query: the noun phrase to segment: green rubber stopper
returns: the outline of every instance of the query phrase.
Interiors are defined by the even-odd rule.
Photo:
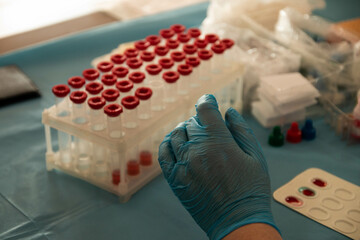
[[[268,141],[269,145],[276,147],[280,147],[280,146],[284,145],[284,135],[282,134],[280,126],[275,126],[273,129],[272,133],[270,134],[269,139]]]

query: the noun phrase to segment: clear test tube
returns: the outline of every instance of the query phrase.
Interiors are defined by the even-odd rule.
[[[159,59],[167,56],[169,52],[169,48],[167,46],[163,45],[157,45],[154,50],[154,51],[156,55],[154,62],[155,61],[156,63]]]
[[[181,65],[185,59],[186,55],[183,51],[174,51],[172,52],[171,52],[170,56],[171,58],[174,62],[174,64],[172,68],[173,71],[177,71],[177,67],[180,63]]]
[[[109,156],[111,164],[111,180],[112,184],[116,186],[120,184],[121,180],[121,164],[120,162],[121,160],[119,152],[110,150],[110,154]]]
[[[197,39],[201,34],[201,30],[197,28],[189,28],[187,32],[191,37],[190,42],[190,44],[193,44],[196,38]]]
[[[192,83],[192,78],[191,74],[192,72],[192,68],[190,65],[184,64],[180,64],[177,70],[180,76],[180,78],[177,82],[178,94],[181,95],[185,95],[189,93],[189,88],[191,81]]]
[[[146,51],[150,45],[151,44],[147,41],[143,40],[138,40],[140,41],[136,41],[134,44],[134,46],[139,52],[140,50],[140,54],[142,51]]]
[[[82,73],[83,77],[88,81],[94,81],[98,80],[98,79],[100,75],[99,71],[95,69],[89,68],[91,69],[85,69]]]
[[[122,98],[128,96],[133,95],[133,88],[134,86],[132,81],[128,80],[121,80],[116,83],[116,87],[120,92],[120,94]]]
[[[170,30],[171,29],[177,34],[184,32],[186,29],[187,28],[183,25],[179,24],[174,24],[170,26]]]
[[[112,63],[114,64],[114,68],[123,65],[127,58],[126,55],[122,54],[112,54],[110,58]]]
[[[134,177],[139,175],[140,173],[140,168],[138,150],[138,146],[137,146],[132,149],[127,150],[126,154],[127,168],[127,175],[130,177]]]
[[[85,88],[89,95],[89,97],[91,97],[100,96],[103,89],[103,84],[99,82],[91,82],[87,84],[86,84]]]
[[[72,159],[71,152],[71,136],[68,134],[64,132],[60,131],[58,131],[58,139],[59,155],[60,163],[64,165],[65,167],[69,167],[71,163]]]
[[[146,167],[151,166],[153,162],[152,160],[153,154],[153,145],[152,138],[147,138],[146,140],[139,144],[139,162],[141,166]]]
[[[153,92],[152,96],[151,105],[151,110],[157,112],[161,111],[164,109],[164,105],[163,101],[164,97],[164,82],[162,79],[158,79],[158,80],[152,82],[151,81],[149,85]]]
[[[162,68],[160,64],[150,64],[146,66],[146,71],[147,75],[146,77],[148,82],[150,83],[159,79],[160,77],[160,73],[162,70]]]
[[[160,58],[158,62],[159,64],[162,68],[163,69],[166,71],[168,71],[172,69],[174,65],[174,61],[170,58]]]
[[[204,49],[200,49],[199,51],[198,49],[198,57],[200,58],[201,62],[201,64],[199,70],[199,77],[200,81],[210,81],[211,79],[211,69],[212,71],[211,59],[213,56],[213,54],[211,50]]]
[[[102,110],[106,103],[105,99],[102,97],[98,97],[93,97],[89,99],[88,100],[88,104],[90,108],[89,117],[90,115],[90,126],[93,131],[100,131],[104,130],[106,126],[104,116],[104,114]]]
[[[70,96],[70,100],[73,102],[72,107],[72,121],[77,124],[83,124],[89,121],[88,120],[88,119],[86,111],[86,106],[85,102],[87,98],[87,96],[86,92],[82,91],[73,91]]]
[[[125,54],[127,58],[134,58],[138,57],[139,53],[139,51],[135,48],[128,48],[124,51],[124,55]]]
[[[146,41],[150,43],[150,45],[147,50],[150,51],[154,51],[155,46],[159,44],[161,42],[161,38],[159,36],[155,35],[150,35],[146,37]]]
[[[56,115],[60,117],[62,117],[70,115],[70,109],[69,102],[67,96],[70,92],[70,88],[66,85],[65,84],[61,84],[59,85],[55,85],[52,89],[53,94],[55,95],[55,99]]]
[[[212,52],[213,50],[214,55],[211,61],[212,67],[211,65],[212,71],[213,73],[218,74],[222,72],[223,63],[225,59],[224,58],[224,51],[226,50],[226,46],[224,43],[218,42],[216,43],[214,43],[211,47]]]
[[[90,171],[90,157],[89,152],[91,151],[92,147],[91,148],[91,143],[83,139],[77,138],[79,137],[74,137],[75,153],[75,157],[76,161],[75,166],[76,170],[83,174],[87,175]]]
[[[216,43],[219,39],[219,36],[216,34],[207,34],[205,35],[205,39],[206,39],[208,43],[207,48],[209,51],[211,48],[212,44]]]
[[[101,81],[105,89],[114,88],[117,81],[117,76],[113,74],[105,74],[101,76]]]
[[[139,70],[140,70],[140,69],[143,64],[142,60],[138,58],[128,58],[126,61],[127,66],[131,69],[136,71]]]
[[[107,116],[107,126],[108,136],[111,138],[120,138],[124,136],[124,132],[122,128],[121,113],[123,112],[123,108],[119,104],[115,103],[107,105],[104,109],[104,112]]]
[[[140,86],[146,85],[148,84],[148,80],[146,78],[145,73],[138,71],[136,71],[129,74],[129,80],[133,82],[135,84],[135,88],[142,87]]]
[[[73,76],[68,79],[68,85],[74,90],[84,90],[85,80],[83,77],[77,76]]]
[[[145,69],[147,65],[151,63],[155,58],[156,54],[154,52],[144,51],[140,53],[140,57],[143,62],[142,67],[141,65],[140,71],[144,72],[147,70]]]
[[[123,98],[122,97],[121,103],[124,108],[125,108],[124,115],[124,121],[123,126],[126,128],[135,128],[138,126],[137,115],[137,107],[139,104],[140,103],[138,98],[135,96],[128,96]]]
[[[197,46],[193,44],[184,44],[183,47],[183,51],[188,57],[192,56],[196,56],[197,54]]]
[[[164,97],[163,101],[166,103],[172,103],[176,101],[177,97],[178,88],[177,87],[177,81],[179,78],[179,73],[174,71],[165,71],[162,76],[166,83],[165,86],[164,93]]]
[[[162,38],[161,42],[160,43],[160,44],[165,45],[166,41],[169,39],[170,39],[175,36],[175,31],[170,28],[171,29],[161,29],[159,32],[159,34]]]
[[[169,49],[170,52],[175,51],[177,51],[179,48],[180,42],[176,39],[167,39],[165,44]]]
[[[185,61],[188,66],[189,64],[192,68],[192,75],[190,83],[190,88],[196,88],[200,86],[200,82],[201,83],[199,78],[200,58],[195,56],[196,57],[187,57]]]
[[[97,180],[105,181],[108,179],[109,175],[109,168],[107,163],[108,153],[107,149],[106,148],[102,146],[97,144],[98,145],[93,145],[93,171],[92,169],[94,177],[98,179]]]
[[[107,89],[102,92],[102,96],[106,101],[108,103],[118,103],[119,105],[119,98],[120,94],[118,90],[113,88],[108,88],[110,89]]]
[[[149,119],[151,116],[151,100],[152,92],[151,88],[147,87],[141,87],[135,90],[135,96],[139,98],[141,103],[138,108],[138,118],[141,119]]]
[[[224,58],[223,67],[227,68],[231,67],[231,61],[237,56],[234,56],[233,49],[234,41],[231,39],[222,39],[221,42],[226,45],[226,49],[224,53]]]
[[[99,71],[101,76],[100,77],[104,74],[112,73],[111,72],[111,71],[114,66],[115,65],[111,62],[107,61],[103,61],[97,64],[97,68]]]
[[[122,80],[126,79],[126,77],[129,72],[128,68],[123,66],[119,66],[114,68],[113,68],[112,72],[117,78],[117,80]]]
[[[206,49],[207,45],[208,45],[208,41],[204,38],[205,39],[198,38],[196,40],[195,38],[194,45],[196,45],[198,49]]]

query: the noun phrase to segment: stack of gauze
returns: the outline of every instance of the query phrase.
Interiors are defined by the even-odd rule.
[[[260,100],[252,103],[252,113],[261,124],[265,127],[271,127],[277,125],[281,125],[295,121],[299,121],[305,119],[306,115],[306,108],[317,103],[316,98],[320,96],[318,90],[305,78],[299,73],[287,73],[283,74],[261,77],[260,82],[260,86],[258,90],[259,98]]]

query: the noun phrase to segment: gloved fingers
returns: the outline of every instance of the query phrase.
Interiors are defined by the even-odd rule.
[[[168,134],[164,139],[164,141],[160,144],[159,149],[159,153],[158,160],[164,175],[166,179],[168,179],[172,172],[176,162],[176,159],[174,155],[172,147],[171,148],[170,134]]]
[[[171,146],[172,148],[177,162],[180,161],[181,161],[181,156],[184,154],[182,154],[185,149],[184,148],[185,145],[188,140],[188,138],[186,130],[186,123],[184,122],[179,123],[176,128],[171,132],[170,137]]]

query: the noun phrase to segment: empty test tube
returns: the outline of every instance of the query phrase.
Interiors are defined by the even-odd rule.
[[[177,81],[179,78],[179,73],[174,71],[165,71],[162,76],[166,83],[165,86],[164,93],[164,97],[163,101],[166,103],[172,103],[176,101],[177,97],[178,88],[177,87]]]
[[[199,50],[198,51],[198,56],[201,60],[201,65],[199,69],[199,77],[200,81],[207,81],[211,80],[211,69],[212,71],[211,59],[213,55],[212,51],[210,50],[205,49],[201,49]]]
[[[167,40],[165,44],[169,49],[169,51],[174,51],[178,50],[180,44],[178,40],[176,39],[167,39]]]
[[[120,138],[124,136],[124,132],[122,129],[121,113],[123,112],[123,108],[118,104],[114,103],[115,104],[110,104],[106,106],[105,105],[104,112],[107,116],[107,124],[108,136],[112,138]]]
[[[87,96],[86,92],[82,91],[75,91],[70,94],[70,100],[73,102],[72,107],[72,121],[77,124],[83,124],[87,122],[88,122],[87,114],[86,111],[86,107],[85,102],[87,98]]]
[[[117,76],[113,74],[105,74],[101,76],[101,81],[105,89],[114,88],[117,81]]]
[[[115,65],[111,62],[107,61],[103,61],[97,64],[97,69],[100,71],[101,75],[109,73],[111,73],[111,71],[114,66]]]
[[[155,60],[156,61],[158,61],[158,59],[162,58],[167,56],[169,52],[169,48],[167,46],[163,45],[158,45],[156,46],[154,51],[156,55]]]
[[[199,48],[197,49],[203,49],[207,47],[208,43],[209,42],[205,39],[203,39],[197,38],[196,40],[195,38],[194,45],[195,45]]]
[[[124,108],[125,108],[124,119],[124,124],[123,124],[125,128],[133,128],[137,127],[138,123],[137,118],[137,107],[139,104],[140,103],[138,98],[135,96],[129,96],[122,98],[121,103]]]
[[[83,88],[85,84],[85,79],[83,77],[77,76],[75,76],[68,79],[68,85],[71,86],[72,89],[77,90],[83,90]]]
[[[97,131],[102,131],[104,128],[105,130],[105,123],[104,114],[102,110],[105,105],[106,102],[104,98],[102,97],[93,97],[88,100],[88,104],[90,108],[89,117],[90,115],[90,126],[92,130]]]
[[[162,29],[159,31],[159,35],[163,38],[160,44],[165,44],[167,39],[170,39],[175,36],[175,31],[170,28],[171,29]]]
[[[156,80],[160,78],[160,73],[162,70],[162,69],[161,65],[157,64],[150,64],[146,66],[147,77],[146,77],[149,83]]]
[[[183,51],[172,51],[170,55],[172,60],[174,61],[174,65],[172,69],[176,71],[177,70],[177,66],[182,63],[185,59],[186,55]]]
[[[113,75],[117,76],[118,79],[116,80],[121,80],[125,79],[129,71],[127,67],[121,66],[120,66],[113,68],[112,72],[113,74]]]
[[[192,68],[192,75],[190,83],[190,88],[195,88],[200,86],[199,74],[200,62],[200,58],[196,57],[187,57],[185,61],[188,66],[189,64]]]
[[[126,61],[127,57],[123,54],[112,54],[110,58],[112,63],[114,64],[114,67],[120,66],[121,65]]]
[[[128,58],[126,61],[126,63],[130,69],[137,70],[139,70],[142,65],[143,64],[141,59],[137,58]]]
[[[76,164],[75,166],[76,168],[80,173],[87,174],[90,172],[90,159],[89,152],[91,149],[91,143],[83,139],[77,138],[79,137],[74,137],[75,153]]]
[[[223,54],[226,49],[226,45],[224,43],[218,42],[216,43],[214,43],[211,47],[212,52],[213,50],[214,55],[211,61],[212,66],[211,66],[213,74],[214,73],[220,73],[222,70],[224,60],[224,56]]]
[[[170,58],[160,58],[158,62],[161,67],[166,71],[172,69],[172,68],[174,65],[174,61]]]
[[[191,75],[192,71],[192,67],[190,65],[184,64],[180,64],[177,70],[180,76],[181,76],[177,84],[178,86],[178,94],[183,95],[184,95],[188,94],[189,90],[189,86],[190,84],[193,80]]]
[[[103,90],[103,84],[99,82],[91,82],[87,84],[86,84],[85,88],[88,93],[89,93],[89,97],[93,97],[98,96],[100,95],[102,90]]]
[[[146,80],[145,77],[146,77],[144,73],[139,71],[135,71],[135,72],[130,73],[129,78],[129,80],[133,82],[137,88],[138,87],[148,84],[146,83],[149,82],[144,80]]]
[[[116,88],[119,90],[122,97],[122,98],[133,94],[133,86],[134,88],[133,82],[132,82],[129,80],[121,80],[116,83]]]
[[[197,52],[197,46],[193,44],[184,44],[183,47],[183,52],[188,56],[196,56]]]
[[[140,41],[136,41],[134,44],[135,48],[140,51],[144,51],[147,50],[150,45],[151,44],[147,41],[143,40],[138,40]]]
[[[152,97],[151,104],[151,110],[156,112],[161,111],[164,109],[164,105],[163,101],[164,97],[164,82],[162,79],[158,79],[154,81],[149,83],[150,88],[151,88],[153,93],[151,99]]]
[[[58,141],[59,153],[60,163],[64,164],[66,166],[64,167],[69,167],[71,163],[72,158],[71,153],[71,136],[68,134],[64,132],[60,131],[58,131]]]
[[[146,71],[145,69],[147,65],[151,63],[155,58],[155,56],[156,56],[154,52],[144,51],[143,50],[140,54],[140,57],[143,62],[142,66],[141,66],[140,70],[144,72]]]
[[[111,88],[104,90],[102,93],[102,97],[109,103],[119,103],[119,98],[120,94],[118,90],[116,89]]]
[[[197,28],[189,28],[187,32],[188,32],[188,33],[191,37],[190,43],[194,43],[195,39],[197,39],[201,34],[201,30]]]
[[[128,48],[124,51],[124,55],[125,54],[127,58],[134,58],[138,56],[139,55],[139,51],[135,48]]]
[[[155,46],[159,44],[161,42],[161,38],[159,36],[155,35],[150,35],[146,37],[146,42],[147,40],[150,44],[149,49],[148,47],[148,51],[154,51]]]
[[[138,108],[138,118],[141,119],[149,119],[151,116],[151,100],[152,92],[151,88],[145,87],[139,87],[135,92],[135,96],[139,98],[141,103]]]
[[[93,146],[93,161],[94,159],[93,173],[95,177],[103,181],[106,181],[109,176],[109,168],[107,163],[108,153],[107,149],[106,148],[98,144]]]
[[[186,27],[184,25],[178,24],[174,24],[170,26],[170,30],[171,28],[175,33],[179,34],[177,33],[181,33],[185,31]]]
[[[84,78],[88,81],[94,81],[98,79],[100,75],[99,71],[95,69],[91,69],[93,68],[89,69],[85,69],[82,73]]]
[[[70,88],[67,85],[63,84],[59,84],[61,85],[57,85],[52,88],[52,91],[55,96],[55,101],[56,115],[60,117],[68,116],[70,113],[69,102],[67,96],[70,92]]]

